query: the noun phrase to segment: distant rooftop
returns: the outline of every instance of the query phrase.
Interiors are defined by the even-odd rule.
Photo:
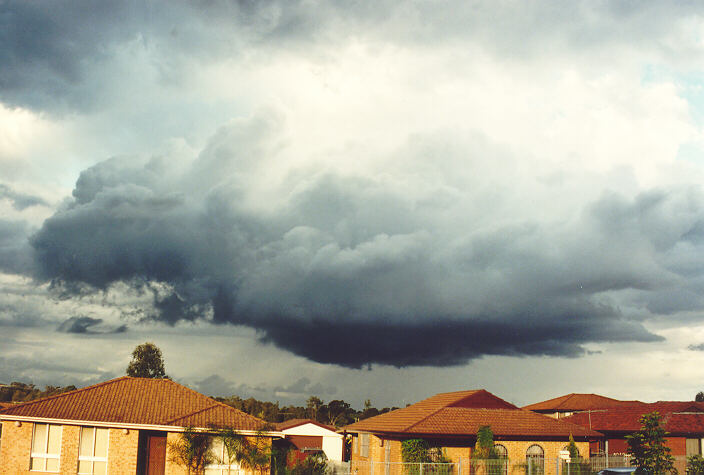
[[[641,401],[623,401],[595,394],[586,394],[573,393],[522,407],[531,411],[544,413],[567,412],[574,412],[617,407],[626,405],[643,404]]]
[[[431,436],[475,436],[481,426],[490,425],[495,436],[499,438],[504,437],[567,437],[571,434],[576,438],[600,437],[601,434],[581,426],[565,422],[519,408],[484,390],[473,390],[439,394],[412,405],[351,424],[341,429],[350,432],[368,432],[394,434],[413,434]]]

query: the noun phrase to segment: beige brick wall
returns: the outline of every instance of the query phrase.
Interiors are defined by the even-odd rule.
[[[80,439],[80,426],[76,426],[64,425],[62,428],[61,446],[60,459],[60,473],[63,475],[75,475],[78,468],[78,450]]]
[[[108,474],[116,474],[135,475],[137,470],[139,431],[135,429],[128,430],[126,435],[124,429],[109,429],[108,469]]]
[[[17,427],[14,421],[3,421],[2,438],[0,449],[0,475],[13,475],[29,473],[29,464],[30,460],[32,429],[33,425],[29,423],[21,423],[21,427]]]
[[[13,421],[3,421],[2,443],[0,447],[0,475],[20,475],[42,473],[29,470],[33,424],[24,421],[18,428]],[[123,429],[109,429],[108,474],[131,475],[136,474],[137,458],[138,430],[129,430],[128,434],[124,434]],[[78,449],[80,441],[80,426],[68,425],[63,425],[62,430],[60,460],[60,475],[75,475],[78,467]]]

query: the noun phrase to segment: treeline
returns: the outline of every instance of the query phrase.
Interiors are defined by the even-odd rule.
[[[45,386],[44,390],[40,389],[33,384],[27,384],[19,382],[13,382],[9,385],[0,387],[0,402],[24,402],[36,399],[50,396],[77,389],[76,387],[72,385],[64,387],[56,386]]]
[[[254,398],[243,399],[237,396],[233,396],[226,398],[214,398],[217,400],[244,412],[269,422],[276,423],[292,419],[312,419],[324,424],[339,427],[364,419],[398,409],[395,407],[378,409],[372,406],[370,400],[365,401],[364,408],[359,411],[352,408],[350,404],[342,400],[333,400],[327,403],[315,396],[311,396],[307,401],[305,406],[280,406],[278,402],[274,403],[265,401],[260,401]]]

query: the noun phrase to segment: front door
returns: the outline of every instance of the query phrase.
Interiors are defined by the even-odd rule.
[[[150,435],[148,438],[148,457],[146,475],[165,475],[166,444],[166,436],[162,436]]]
[[[140,431],[139,438],[137,475],[165,475],[166,450],[167,442],[166,432],[148,431]]]

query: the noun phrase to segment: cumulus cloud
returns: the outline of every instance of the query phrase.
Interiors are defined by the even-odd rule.
[[[6,199],[10,201],[14,209],[21,211],[29,207],[36,206],[48,206],[48,204],[43,198],[15,191],[10,187],[4,184],[0,183],[0,199]]]
[[[7,104],[59,111],[94,109],[119,96],[120,83],[113,77],[133,71],[131,64],[138,63],[143,74],[154,77],[163,84],[179,83],[195,62],[202,64],[232,58],[248,59],[259,54],[267,55],[274,51],[316,51],[319,60],[326,61],[335,56],[319,46],[341,43],[362,36],[371,37],[376,42],[399,46],[473,42],[497,55],[528,58],[549,54],[570,55],[577,51],[588,54],[634,42],[643,52],[674,62],[693,62],[701,53],[694,31],[704,9],[698,4],[664,1],[653,1],[636,7],[627,3],[577,1],[568,7],[549,1],[530,2],[460,2],[445,9],[430,1],[403,3],[382,1],[370,6],[358,3],[289,1],[282,0],[203,2],[165,1],[136,2],[124,0],[101,4],[66,1],[35,3],[12,0],[0,4],[0,61],[4,66],[0,72],[0,99]]]
[[[485,355],[583,355],[586,342],[659,341],[643,324],[653,317],[676,319],[703,309],[701,258],[704,202],[701,187],[680,185],[699,180],[701,168],[675,160],[681,144],[702,135],[691,119],[690,107],[673,81],[646,77],[645,70],[693,64],[703,51],[695,33],[701,25],[701,6],[656,1],[637,7],[615,3],[575,2],[567,11],[550,1],[465,3],[440,7],[434,2],[376,2],[372,8],[358,3],[310,2],[187,2],[37,3],[7,1],[0,6],[0,98],[4,105],[69,113],[59,129],[82,137],[75,149],[97,151],[80,173],[71,197],[35,232],[21,220],[0,222],[0,270],[32,276],[68,299],[95,299],[129,287],[152,302],[123,306],[121,314],[175,325],[195,320],[254,328],[261,340],[315,361],[357,368],[372,364],[454,366]],[[64,331],[89,333],[104,314],[73,310],[59,320]],[[0,193],[16,212],[42,205],[10,182]],[[149,144],[160,150],[164,142],[183,144],[179,152],[146,157]],[[226,122],[209,140],[204,131]],[[54,149],[35,153],[48,163]]]
[[[31,241],[40,268],[37,277],[62,285],[79,284],[102,290],[121,282],[153,292],[152,318],[169,322],[203,319],[220,324],[246,325],[259,331],[260,339],[316,361],[354,367],[375,363],[394,365],[458,365],[486,354],[580,356],[586,342],[656,341],[662,338],[645,330],[640,321],[657,311],[657,294],[668,293],[670,311],[689,308],[697,302],[679,297],[671,289],[694,294],[700,290],[703,264],[683,257],[696,254],[703,242],[704,194],[699,187],[658,189],[629,195],[598,190],[589,198],[560,197],[574,207],[564,213],[550,204],[555,198],[553,184],[537,184],[532,192],[537,204],[553,211],[550,216],[507,220],[498,210],[521,201],[507,193],[502,204],[485,200],[486,188],[474,187],[477,176],[454,176],[456,182],[436,181],[405,160],[406,170],[385,175],[383,167],[396,167],[394,160],[384,163],[376,173],[363,176],[330,168],[302,173],[292,169],[279,184],[262,187],[260,177],[278,150],[282,125],[277,117],[266,115],[236,122],[220,130],[185,170],[171,168],[166,159],[139,161],[112,159],[83,171],[73,192],[74,201],[47,220]],[[471,160],[474,145],[465,143],[463,151]]]
[[[127,330],[127,325],[122,325],[115,327],[105,326],[103,319],[81,316],[83,317],[71,317],[60,324],[57,330],[64,333],[85,334],[89,333],[92,334],[123,333]]]

